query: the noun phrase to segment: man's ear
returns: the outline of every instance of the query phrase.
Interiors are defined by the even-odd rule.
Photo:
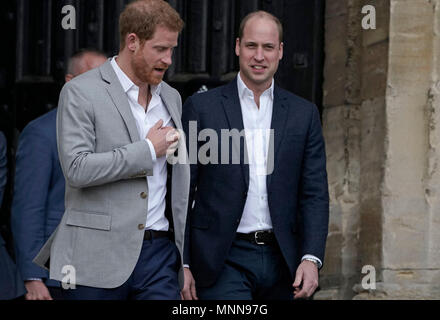
[[[133,52],[137,50],[139,46],[139,40],[136,34],[134,33],[129,33],[131,34],[127,34],[125,44],[126,42],[126,47],[128,48],[130,52]]]
[[[283,56],[283,50],[284,44],[282,41],[280,44],[280,47],[279,60],[281,60]]]
[[[66,74],[65,77],[65,81],[66,83],[73,79],[75,77],[73,75],[69,73],[70,74]]]
[[[240,38],[236,38],[236,41],[235,52],[238,57],[240,54]]]

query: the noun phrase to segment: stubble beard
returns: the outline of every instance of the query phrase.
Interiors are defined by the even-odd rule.
[[[135,75],[141,82],[146,83],[153,85],[157,85],[162,81],[163,77],[163,76],[153,76],[154,68],[149,65],[148,64],[140,53],[138,56],[137,53],[132,61],[132,68],[135,74]]]

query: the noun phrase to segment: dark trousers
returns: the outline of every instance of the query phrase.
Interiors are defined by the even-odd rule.
[[[140,256],[133,272],[127,281],[120,287],[109,289],[95,288],[77,285],[75,289],[62,290],[64,299],[71,300],[180,300],[180,291],[177,272],[180,267],[180,255],[176,246],[172,241],[165,237],[148,240],[144,240]]]
[[[48,289],[51,296],[53,300],[63,300],[63,292],[64,290],[60,287],[47,286]]]
[[[213,285],[209,287],[197,287],[197,294],[200,300],[293,300],[293,280],[286,263],[277,244],[265,245],[258,245],[245,240],[235,239],[233,243],[223,269],[219,277]]]

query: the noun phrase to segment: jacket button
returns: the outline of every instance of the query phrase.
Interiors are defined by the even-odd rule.
[[[145,229],[145,225],[143,224],[139,224],[138,227],[139,230],[144,230]]]
[[[146,199],[147,197],[147,193],[143,192],[140,194],[140,195],[142,199]]]
[[[243,192],[243,198],[245,198],[246,200],[247,196],[247,192]]]

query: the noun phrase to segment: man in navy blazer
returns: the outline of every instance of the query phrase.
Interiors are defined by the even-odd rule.
[[[32,300],[60,299],[60,282],[48,279],[48,271],[41,268],[32,262],[34,258],[61,221],[64,211],[65,180],[59,162],[56,137],[56,122],[57,108],[28,123],[23,130],[20,136],[16,159],[16,167],[11,219],[11,224],[14,240],[17,263],[27,291],[25,299]],[[66,82],[78,75],[99,66],[106,61],[106,56],[97,50],[89,49],[84,49],[73,55],[69,60],[68,68],[65,78]]]
[[[267,12],[259,11],[247,15],[241,23],[239,36],[236,41],[236,53],[239,57],[240,71],[236,79],[224,86],[188,98],[183,108],[183,122],[191,165],[190,205],[186,229],[185,258],[185,285],[182,293],[183,299],[278,299],[309,298],[318,287],[318,271],[322,266],[328,229],[329,204],[325,152],[319,113],[315,105],[275,85],[273,78],[283,54],[282,27],[278,19]],[[241,140],[225,135],[225,130],[234,133],[245,132]],[[240,150],[239,155],[234,157],[234,150]]]

